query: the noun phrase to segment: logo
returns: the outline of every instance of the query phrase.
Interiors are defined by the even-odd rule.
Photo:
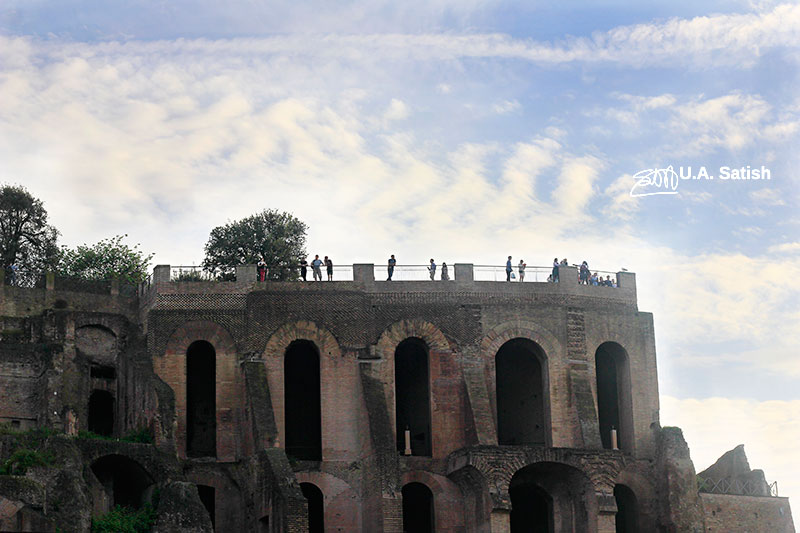
[[[714,180],[716,176],[709,173],[705,166],[699,166],[696,174],[692,173],[693,167],[678,167],[677,173],[671,165],[665,168],[653,168],[640,171],[633,176],[635,182],[630,192],[630,197],[639,197],[659,195],[677,195],[679,183],[686,180]],[[727,166],[720,166],[717,175],[719,180],[727,181],[731,180],[735,181],[742,180],[771,180],[771,171],[763,165],[759,168],[752,168],[748,165],[740,168],[734,168]]]

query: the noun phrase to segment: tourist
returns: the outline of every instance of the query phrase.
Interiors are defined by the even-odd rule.
[[[319,255],[315,255],[315,259],[311,263],[313,273],[313,277],[314,281],[321,281],[322,277],[320,267],[321,269],[322,262],[319,258]]]
[[[17,276],[18,269],[17,264],[13,263],[8,267],[9,277],[9,285],[15,285]]]
[[[553,261],[553,268],[550,281],[555,282],[559,282],[559,262],[556,256]]]
[[[449,277],[448,268],[445,262],[443,262],[442,265],[441,276],[441,280],[444,281],[448,281]]]
[[[327,256],[325,256],[325,262],[327,274],[327,281],[333,281],[333,264],[331,259]]]
[[[507,278],[506,281],[509,282],[511,281],[511,276],[513,271],[512,264],[512,256],[508,256],[505,269]]]
[[[392,278],[396,262],[394,254],[393,253],[388,261],[388,276],[387,281],[392,281]]]
[[[436,265],[433,258],[430,259],[430,264],[428,267],[430,278],[432,280],[434,280],[436,271]]]
[[[519,282],[523,282],[524,280],[525,273],[526,263],[521,259],[518,266],[519,278]]]
[[[307,281],[307,271],[308,263],[305,257],[301,259],[300,264],[300,271],[301,277],[303,281]]]
[[[612,279],[611,282],[612,283],[611,286],[613,288],[618,288],[618,287],[616,279]]]
[[[266,264],[263,258],[258,260],[257,266],[258,278],[259,282],[264,282],[266,277]]]
[[[592,274],[590,279],[591,283],[591,285],[596,286],[598,286],[598,275],[596,272]]]
[[[583,261],[580,267],[579,272],[579,276],[580,284],[588,284],[589,273],[589,269],[587,261]]]
[[[607,275],[605,282],[605,285],[609,287],[612,287],[612,282],[610,278],[610,275]]]

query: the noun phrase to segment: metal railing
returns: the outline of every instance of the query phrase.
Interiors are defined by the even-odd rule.
[[[395,265],[392,276],[392,281],[420,281],[431,280],[430,274],[429,265]],[[375,265],[374,272],[374,280],[379,281],[388,280],[388,265]],[[441,280],[442,272],[442,265],[437,263],[434,279]],[[454,280],[454,266],[451,264],[447,266],[447,273],[450,280]]]
[[[763,483],[751,480],[744,481],[730,478],[723,478],[718,480],[698,478],[698,492],[737,495],[761,496],[778,497],[778,489],[777,480],[771,483]]]
[[[220,275],[212,271],[208,271],[201,266],[191,265],[193,266],[170,266],[170,281],[189,282],[202,281],[206,282],[211,281],[220,281]]]
[[[512,265],[512,282],[546,282],[551,281],[552,267],[536,266],[527,265],[521,273],[518,265]],[[506,281],[507,277],[505,265],[474,265],[473,270],[474,279],[477,281]]]

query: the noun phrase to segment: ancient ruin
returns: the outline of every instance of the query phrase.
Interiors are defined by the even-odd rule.
[[[238,267],[236,282],[172,281],[170,266],[158,266],[149,282],[135,288],[111,282],[79,282],[49,275],[34,288],[1,287],[2,335],[0,346],[0,465],[0,531],[90,531],[91,521],[119,505],[153,509],[154,531],[349,532],[609,532],[794,531],[788,499],[777,497],[761,471],[751,471],[740,447],[697,477],[680,429],[660,427],[653,315],[638,310],[634,273],[617,272],[618,288],[578,285],[575,267],[561,267],[560,283],[515,283],[475,281],[473,265],[455,264],[453,281],[379,281],[385,273],[371,265],[352,265],[353,282],[256,282],[254,266]]]

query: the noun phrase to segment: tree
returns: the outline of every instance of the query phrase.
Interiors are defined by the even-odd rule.
[[[237,265],[254,264],[263,258],[269,269],[269,280],[289,280],[297,278],[297,268],[301,259],[306,258],[305,245],[307,225],[290,214],[271,209],[267,209],[255,215],[214,228],[205,247],[206,256],[202,265],[208,271],[224,275],[231,275]]]
[[[88,280],[118,280],[135,284],[143,281],[147,278],[149,267],[153,254],[145,255],[140,249],[138,243],[132,247],[122,243],[127,234],[102,240],[91,246],[85,244],[72,249],[62,246],[58,268],[60,275]]]
[[[31,284],[46,270],[54,265],[58,255],[56,244],[58,231],[47,223],[47,213],[41,201],[33,196],[22,186],[4,185],[0,189],[0,260],[7,273],[11,275],[11,266],[15,265],[17,284]]]

